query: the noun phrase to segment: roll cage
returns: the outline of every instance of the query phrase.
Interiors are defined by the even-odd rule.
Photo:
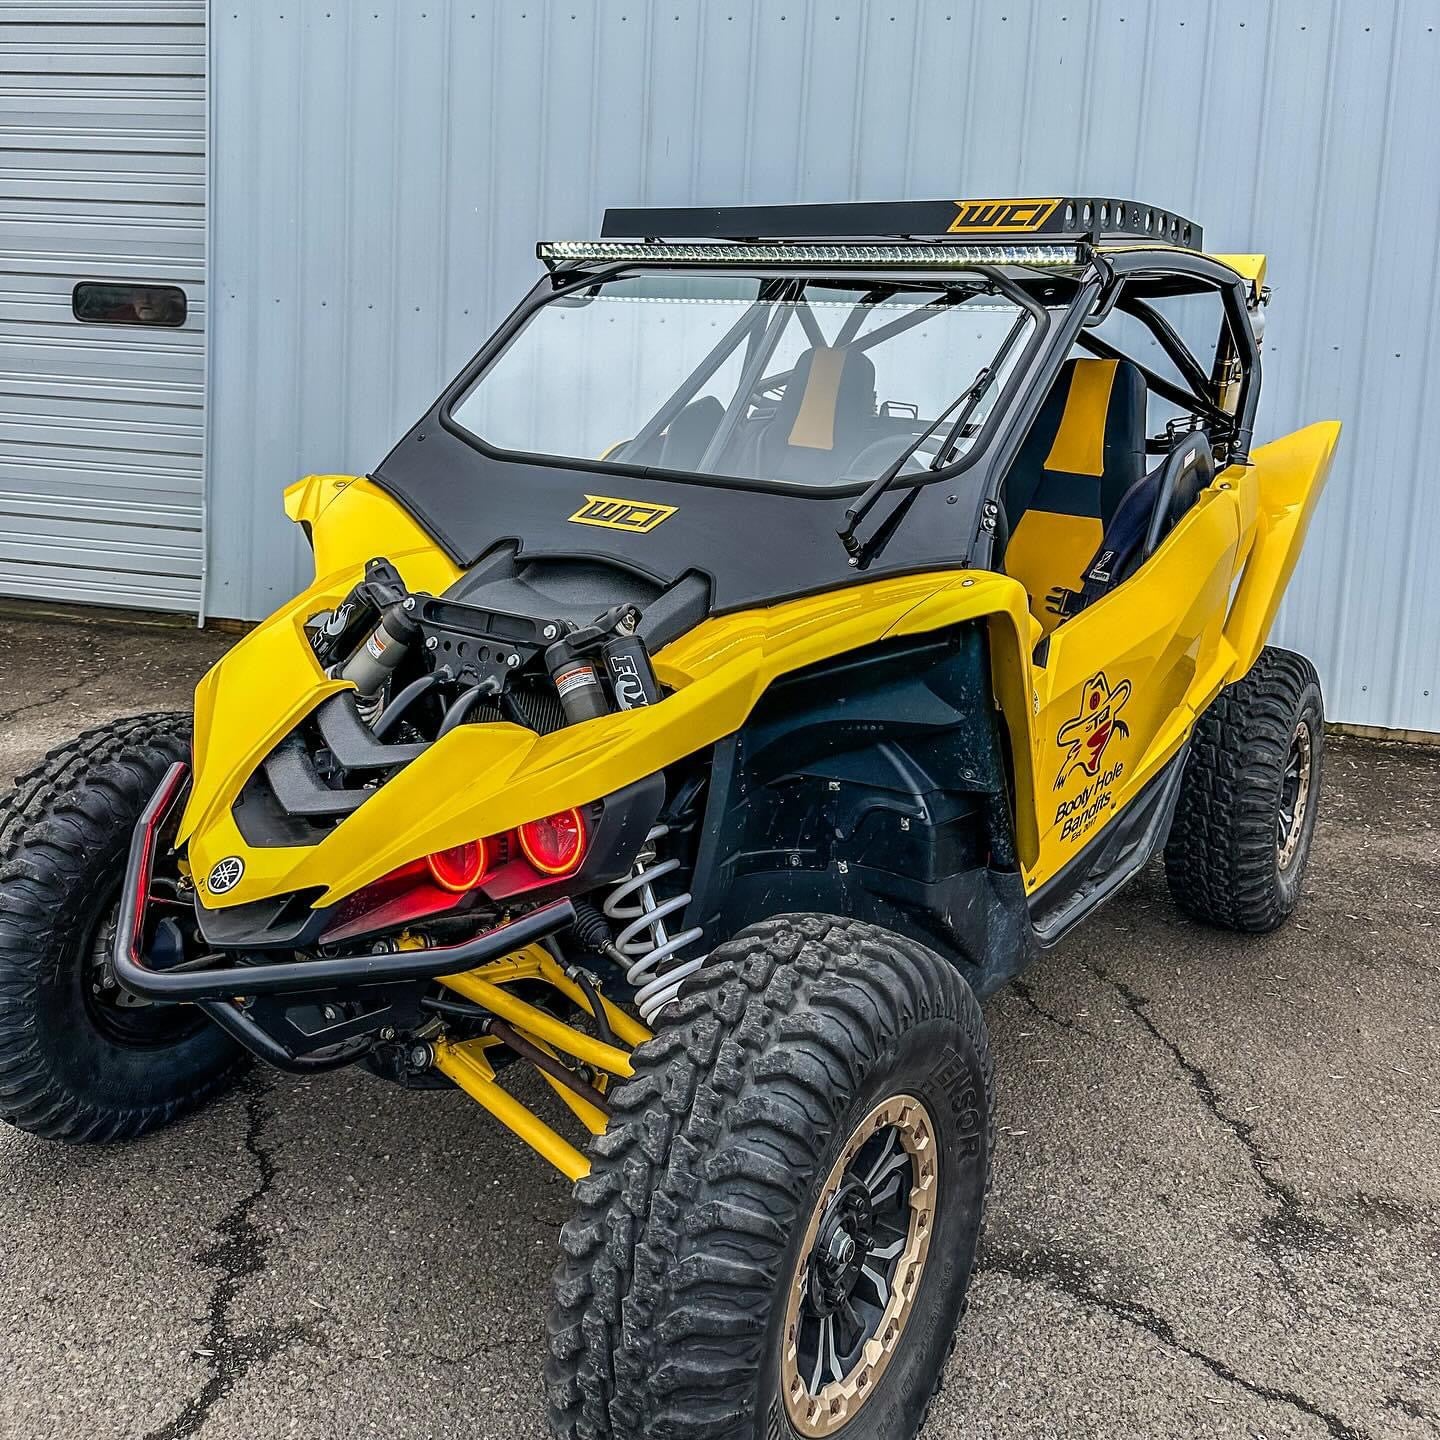
[[[469,565],[501,536],[522,534],[531,553],[580,553],[647,570],[667,583],[688,563],[716,576],[718,608],[843,584],[844,572],[901,573],[945,564],[990,567],[1003,483],[1067,357],[1077,349],[1105,359],[1121,354],[1097,328],[1116,309],[1132,317],[1154,341],[1160,355],[1123,355],[1137,365],[1149,390],[1189,415],[1183,428],[1204,430],[1219,465],[1247,461],[1259,391],[1259,349],[1249,316],[1264,296],[1254,274],[1199,252],[1200,230],[1181,217],[1132,202],[1075,199],[1063,201],[939,202],[691,211],[608,211],[601,240],[545,242],[536,250],[547,271],[373,475],[422,522],[458,563]],[[984,284],[1024,309],[1034,325],[968,448],[942,466],[890,476],[884,467],[822,486],[671,469],[650,460],[588,458],[499,449],[457,422],[453,409],[545,304],[609,281],[670,272],[753,276],[773,295],[804,295],[806,285],[841,285],[873,295],[927,289],[963,295]],[[640,552],[593,530],[579,541],[561,498],[587,488],[670,506],[672,482],[690,492],[658,544]],[[727,544],[722,555],[700,552],[699,529],[738,537],[761,523],[781,533],[816,521],[845,540],[833,551],[809,543],[783,578],[760,557]],[[1224,319],[1212,359],[1202,360],[1157,307],[1167,296],[1218,295]],[[685,357],[689,373],[665,387],[638,434],[655,435],[681,410],[705,366]],[[1151,453],[1162,454],[1182,436],[1151,436]],[[754,375],[773,389],[785,376]],[[956,391],[972,377],[956,375]]]
[[[1198,251],[1201,229],[1182,217],[1135,202],[1092,199],[752,207],[724,210],[609,210],[600,242],[542,242],[536,254],[548,266],[554,294],[621,274],[737,266],[801,297],[810,281],[843,281],[884,291],[941,285],[955,297],[976,293],[938,266],[960,266],[1031,315],[1036,333],[969,452],[919,480],[951,478],[988,452],[992,463],[983,496],[978,538],[984,545],[996,519],[999,491],[1019,445],[1072,345],[1100,359],[1127,360],[1138,368],[1149,390],[1195,417],[1189,428],[1206,432],[1218,466],[1247,463],[1260,391],[1259,347],[1249,315],[1263,296],[1230,267]],[[1217,294],[1224,317],[1209,368],[1152,302],[1163,297]],[[1177,370],[1178,382],[1092,331],[1116,309],[1139,321]],[[658,435],[705,381],[713,354],[683,381],[641,433]],[[916,476],[882,475],[849,510],[840,534],[846,540],[887,488],[916,483]],[[904,317],[857,339],[862,306],[835,341],[867,348],[914,320]],[[952,239],[957,219],[929,240],[919,238],[951,204],[965,222],[963,239]],[[1023,243],[1004,238],[1028,215],[1045,212],[1035,235]],[[1044,306],[1064,284],[1072,287],[1070,302],[1058,319]],[[835,238],[868,235],[871,227],[892,226],[890,243]],[[1176,435],[1149,437],[1151,452],[1166,454]],[[646,237],[629,243],[612,238],[625,234]],[[546,281],[532,293],[544,304]],[[777,388],[789,376],[765,377]],[[732,409],[744,403],[743,385]]]

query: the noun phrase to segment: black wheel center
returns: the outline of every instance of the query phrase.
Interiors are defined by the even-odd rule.
[[[933,1125],[921,1101],[903,1093],[881,1101],[855,1126],[820,1189],[806,1226],[802,1255],[791,1284],[786,1320],[785,1393],[793,1424],[806,1436],[837,1433],[869,1396],[894,1353],[914,1303],[934,1224],[935,1148]]]
[[[205,1020],[192,1006],[158,1005],[134,997],[119,986],[109,958],[119,911],[118,898],[107,906],[96,921],[87,948],[79,978],[82,1002],[93,1025],[111,1042],[127,1048],[166,1048],[187,1038],[202,1028]],[[177,959],[184,955],[178,927],[168,952],[163,944],[160,953],[174,953]],[[161,920],[161,938],[171,940],[162,927],[175,925],[174,920]]]
[[[817,1316],[826,1317],[847,1305],[874,1247],[874,1215],[872,1202],[865,1186],[857,1177],[847,1178],[825,1209],[811,1258],[810,1297]]]

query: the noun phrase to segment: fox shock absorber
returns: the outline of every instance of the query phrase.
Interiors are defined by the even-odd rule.
[[[613,639],[603,646],[601,653],[610,687],[618,707],[623,710],[643,708],[655,703],[661,698],[658,683],[644,642],[635,632],[638,616],[632,611],[616,625]]]
[[[610,706],[596,666],[588,650],[586,632],[573,632],[550,645],[545,652],[545,662],[554,683],[567,723],[573,724],[609,713]]]
[[[422,630],[412,613],[416,605],[412,597],[386,606],[379,622],[357,649],[336,672],[336,678],[353,683],[357,693],[357,706],[368,723],[379,713],[381,691]]]
[[[605,613],[591,627],[572,629],[545,650],[545,661],[569,724],[611,713],[612,709],[628,710],[647,706],[660,700],[660,691],[646,647],[636,631],[640,613],[632,606],[620,605]]]
[[[603,903],[603,914],[620,925],[612,944],[606,947],[611,957],[626,967],[626,981],[636,989],[635,1002],[643,1020],[650,1025],[662,1009],[677,998],[682,982],[704,965],[704,956],[678,959],[679,952],[691,946],[704,935],[701,927],[687,928],[672,934],[667,922],[690,906],[693,897],[688,891],[662,900],[655,895],[655,882],[681,868],[678,858],[658,859],[656,846],[670,831],[664,823],[652,826],[629,877],[615,886]]]

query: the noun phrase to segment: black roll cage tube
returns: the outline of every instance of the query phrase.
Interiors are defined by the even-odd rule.
[[[1120,308],[1145,324],[1188,383],[1198,399],[1206,397],[1212,379],[1166,317],[1143,299],[1133,297],[1127,302],[1122,293]]]
[[[1133,250],[1093,254],[1071,307],[1059,324],[1052,345],[1033,370],[1025,398],[991,446],[992,470],[982,495],[971,549],[962,564],[991,568],[996,528],[1001,516],[1001,494],[1015,456],[1074,343],[1103,357],[1135,362],[1156,393],[1228,427],[1229,442],[1228,464],[1247,464],[1260,386],[1260,356],[1246,305],[1244,282],[1235,272],[1203,255],[1182,251]],[[1123,300],[1124,280],[1158,274],[1180,274],[1219,292],[1231,339],[1241,364],[1241,384],[1234,415],[1230,415],[1203,394],[1194,395],[1148,369],[1098,337],[1084,332],[1087,322],[1106,313],[1118,303],[1129,313],[1135,313]],[[1148,305],[1142,308],[1157,320],[1164,319]],[[1156,332],[1156,339],[1169,350],[1164,336]],[[1144,313],[1135,317],[1148,326]]]
[[[1193,252],[1151,249],[1118,250],[1095,253],[1091,270],[1107,284],[1162,275],[1179,275],[1219,293],[1230,337],[1240,363],[1240,388],[1233,416],[1220,408],[1205,392],[1212,381],[1165,317],[1139,297],[1120,298],[1120,307],[1144,323],[1184,374],[1193,370],[1198,392],[1192,395],[1142,366],[1149,385],[1160,395],[1230,427],[1230,464],[1247,464],[1260,392],[1261,373],[1260,354],[1250,319],[1245,283],[1234,271],[1205,255]],[[1086,336],[1078,342],[1097,353],[1109,350],[1105,357],[1131,359],[1113,350],[1096,336]]]
[[[1119,348],[1100,337],[1082,331],[1076,339],[1076,344],[1101,359],[1118,360],[1134,365],[1143,375],[1148,389],[1173,403],[1202,414],[1211,422],[1230,428],[1234,419],[1206,395],[1192,392],[1156,372]],[[1134,313],[1122,305],[1126,313]]]
[[[726,408],[720,423],[695,468],[700,473],[718,457],[730,440],[757,385],[763,377],[764,369],[790,319],[790,311],[785,308],[787,303],[799,302],[804,292],[804,281],[796,278],[777,292],[773,299],[765,303],[772,308],[767,322],[747,355],[734,397]]]

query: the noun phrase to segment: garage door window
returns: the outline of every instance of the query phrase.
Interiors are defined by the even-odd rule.
[[[179,287],[118,282],[81,282],[75,286],[72,295],[72,309],[76,319],[87,323],[153,326],[176,328],[184,325],[188,313],[185,292]]]

